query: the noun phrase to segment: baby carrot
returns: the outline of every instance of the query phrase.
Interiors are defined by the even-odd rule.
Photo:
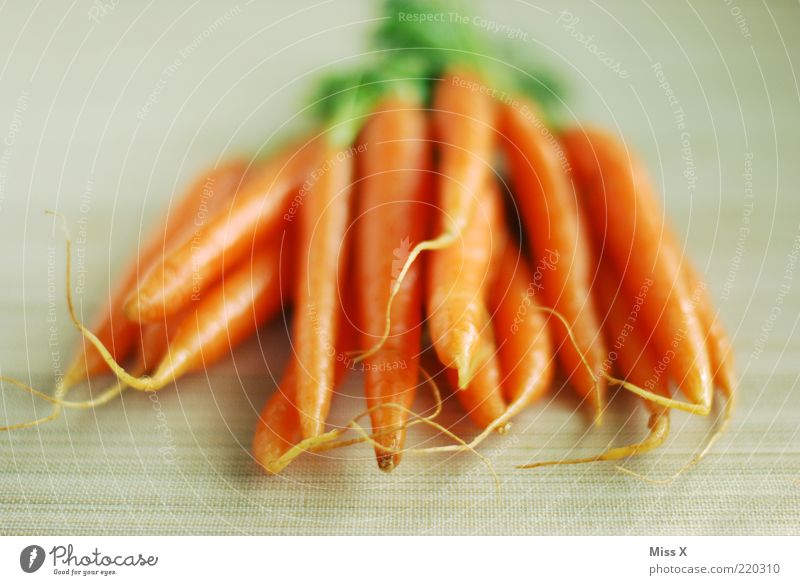
[[[141,346],[137,356],[143,371],[148,372],[153,368],[161,363],[167,351],[169,344],[173,340],[180,325],[191,309],[187,310],[171,317],[163,322],[142,324],[142,331]]]
[[[187,372],[206,366],[226,355],[230,349],[250,335],[280,307],[283,293],[288,293],[290,276],[281,274],[282,269],[290,270],[292,262],[282,258],[279,242],[272,240],[254,251],[251,259],[230,270],[223,280],[206,294],[181,320],[173,336],[170,330],[160,332],[171,337],[166,353],[152,376],[138,377],[130,374],[114,360],[94,335],[83,326],[77,318],[68,293],[68,305],[71,318],[84,335],[99,351],[108,365],[121,382],[137,390],[148,391],[158,390]]]
[[[439,359],[444,366],[455,369],[457,373],[457,388],[466,389],[483,357],[479,355],[482,332],[489,327],[488,313],[485,302],[486,294],[491,278],[493,261],[504,243],[499,242],[497,234],[502,234],[502,217],[500,195],[495,181],[487,181],[478,195],[478,205],[469,223],[465,226],[462,239],[454,245],[431,253],[427,274],[427,309],[429,330],[433,345]]]
[[[235,265],[249,254],[255,242],[273,233],[282,218],[290,213],[290,200],[297,192],[318,153],[315,141],[301,142],[290,145],[273,158],[249,171],[247,180],[226,208],[221,209],[180,243],[170,254],[152,268],[138,288],[127,298],[124,309],[129,318],[139,321],[154,321],[178,312],[185,307],[204,290],[218,281],[226,265]]]
[[[543,395],[550,386],[555,371],[550,336],[546,316],[537,305],[534,294],[532,273],[516,244],[509,242],[499,261],[497,277],[490,295],[494,329],[502,372],[504,393],[509,406],[506,416],[510,418]]]
[[[627,296],[625,291],[615,286],[612,278],[597,278],[593,287],[593,293],[597,299],[601,312],[605,310],[604,330],[608,347],[612,348],[609,354],[610,364],[616,371],[616,375],[642,388],[650,388],[659,395],[669,397],[669,381],[667,377],[657,375],[657,360],[651,344],[651,331],[644,322],[638,321],[635,305]],[[667,408],[645,399],[644,404],[651,414],[648,424],[650,431],[649,436],[643,441],[623,447],[611,449],[599,457],[598,460],[609,460],[618,459],[647,452],[663,444],[669,432],[669,412]],[[614,272],[601,260],[600,268],[601,274],[611,274]]]
[[[541,302],[558,312],[566,320],[551,319],[551,329],[559,361],[573,386],[595,408],[596,420],[600,420],[605,401],[606,381],[598,376],[605,351],[600,327],[589,291],[593,272],[589,257],[589,242],[588,227],[581,221],[568,173],[559,157],[560,147],[546,138],[536,117],[534,105],[527,103],[525,107],[506,105],[502,107],[501,124],[506,139],[503,144],[509,165],[509,173],[515,196],[530,243],[533,264],[545,266],[536,273],[542,277],[534,284],[541,293]],[[589,364],[591,371],[587,370],[585,362]]]
[[[648,342],[650,332],[645,324],[638,320],[634,305],[616,285],[605,263],[601,262],[599,272],[605,276],[595,279],[592,290],[603,325],[603,331],[609,351],[603,364],[601,373],[610,375],[611,372],[640,387],[650,387],[658,395],[669,397],[668,378],[655,375],[657,362]],[[528,469],[553,465],[564,465],[617,460],[647,452],[663,444],[669,433],[669,408],[645,399],[645,405],[651,414],[648,421],[649,435],[640,442],[609,449],[597,455],[581,458],[530,463],[519,467]]]
[[[328,143],[316,181],[311,186],[300,211],[300,260],[296,296],[292,343],[298,363],[297,374],[297,401],[303,437],[307,439],[321,435],[324,430],[334,386],[335,346],[340,317],[339,284],[344,281],[347,259],[345,237],[350,216],[351,184],[353,173],[352,153]]]
[[[474,423],[483,430],[493,424],[500,433],[506,432],[510,426],[508,422],[500,425],[495,424],[507,412],[507,405],[504,399],[501,381],[501,374],[496,347],[491,328],[487,326],[480,335],[479,350],[481,357],[467,387],[456,390],[455,394],[467,414]],[[447,373],[452,386],[458,388],[458,371],[449,368]]]
[[[652,184],[643,167],[617,138],[597,130],[571,129],[562,134],[562,139],[597,240],[602,242],[611,264],[622,277],[623,285],[630,297],[635,297],[645,283],[649,283],[647,296],[642,305],[641,316],[653,333],[654,348],[692,405],[673,400],[664,400],[659,403],[701,414],[708,414],[713,398],[713,378],[701,324],[690,293],[681,272],[681,257],[664,240],[665,217],[653,193]]]
[[[438,189],[439,205],[442,210],[440,232],[446,234],[454,234],[453,239],[463,232],[473,217],[478,195],[492,174],[496,131],[495,127],[496,103],[480,89],[485,87],[477,76],[465,71],[452,71],[437,83],[432,112],[435,135],[438,145],[439,162],[438,166],[439,182]]]
[[[385,314],[393,281],[412,244],[424,240],[427,226],[431,151],[425,112],[419,102],[408,99],[388,99],[371,115],[362,132],[361,142],[369,147],[358,158],[358,215],[355,263],[356,293],[364,345],[369,348],[384,332]],[[390,472],[399,462],[405,439],[406,427],[418,380],[422,311],[421,297],[422,277],[420,265],[415,263],[409,270],[398,291],[391,309],[391,325],[389,336],[379,350],[365,360],[365,392],[375,438],[375,451],[379,469]],[[405,408],[379,407],[388,403]]]
[[[245,261],[199,301],[195,308],[191,309],[181,321],[170,342],[165,355],[152,378],[152,382],[160,387],[190,371],[208,366],[228,354],[230,350],[255,332],[257,328],[280,309],[283,295],[289,292],[288,276],[281,274],[281,267],[285,271],[292,263],[286,258],[282,259],[279,243],[273,240],[260,246],[254,253],[250,261]]]
[[[252,444],[253,455],[257,463],[270,473],[277,474],[295,457],[285,458],[290,450],[302,447],[303,438],[297,402],[297,386],[299,365],[296,356],[292,356],[287,365],[278,387],[267,401],[258,418]],[[356,334],[351,320],[343,316],[336,346],[339,355],[342,359],[337,358],[335,364],[334,385],[338,386],[348,373],[348,365],[353,362],[342,357],[348,352],[354,349]],[[314,439],[305,442],[313,446]]]
[[[495,123],[496,113],[496,103],[489,95],[480,79],[470,72],[456,69],[449,72],[436,84],[432,113],[434,136],[438,146],[437,185],[438,206],[441,211],[441,217],[436,228],[439,234],[432,239],[418,243],[411,249],[396,278],[386,308],[386,321],[381,339],[360,358],[363,359],[379,348],[389,335],[391,306],[407,273],[421,252],[428,250],[440,250],[456,244],[475,212],[478,195],[491,175],[496,137]]]
[[[715,311],[706,286],[689,260],[685,259],[683,268],[688,287],[693,297],[697,298],[696,308],[703,326],[712,367],[715,385],[722,389],[723,393],[730,398],[737,383],[731,344],[726,331]]]
[[[204,208],[229,199],[241,182],[247,166],[243,161],[232,161],[217,168],[208,170],[192,184],[159,228],[153,231],[140,249],[136,258],[129,264],[92,330],[103,344],[107,347],[117,362],[125,360],[140,335],[140,325],[127,318],[123,310],[123,300],[136,285],[140,275],[159,259],[160,255],[183,237],[194,224],[200,213],[205,213]],[[72,362],[61,384],[68,387],[85,378],[101,372],[107,369],[105,362],[96,349],[84,340],[81,351]]]
[[[252,442],[252,450],[255,460],[267,471],[271,473],[277,473],[281,470],[273,466],[286,452],[302,440],[299,416],[295,402],[296,398],[297,364],[296,359],[291,359],[281,379],[279,386],[273,393],[264,406],[258,418]]]
[[[631,300],[623,287],[616,284],[615,271],[604,258],[599,261],[599,272],[605,276],[595,280],[592,289],[600,314],[604,317],[603,328],[609,350],[604,370],[610,369],[640,387],[651,388],[659,395],[669,396],[669,378],[658,374],[655,354],[652,349],[653,333],[647,324],[638,317],[640,310],[635,301]],[[646,406],[653,411],[662,411],[664,407],[645,400]]]

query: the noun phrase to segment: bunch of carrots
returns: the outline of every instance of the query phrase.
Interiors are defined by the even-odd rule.
[[[279,384],[259,415],[252,446],[254,459],[269,472],[278,473],[298,455],[362,441],[372,444],[380,470],[390,471],[401,462],[409,426],[420,423],[435,427],[456,441],[442,450],[473,449],[487,436],[508,431],[515,416],[550,390],[558,367],[598,424],[607,405],[608,386],[620,386],[640,396],[649,412],[649,435],[639,443],[611,449],[585,461],[620,459],[658,447],[668,435],[670,408],[705,416],[712,411],[715,387],[726,397],[726,421],[733,406],[735,378],[730,345],[706,289],[680,247],[644,167],[621,138],[596,128],[551,125],[543,103],[518,85],[504,85],[484,67],[449,54],[440,59],[418,60],[419,38],[411,50],[325,84],[322,119],[316,128],[256,164],[237,159],[204,172],[168,210],[165,220],[138,251],[96,323],[88,329],[76,317],[68,291],[70,314],[85,338],[81,349],[52,396],[17,383],[55,405],[50,416],[17,426],[27,426],[55,418],[63,407],[95,407],[129,388],[156,392],[188,373],[210,366],[288,307],[292,306],[291,357]],[[428,358],[480,432],[469,444],[435,422],[438,411],[424,418],[414,411],[415,394],[428,383],[438,393]],[[327,421],[335,391],[355,362],[362,362],[369,431],[356,422],[330,429]],[[93,400],[73,402],[66,398],[74,386],[111,370],[117,382]],[[341,438],[347,430],[360,432],[357,439]]]

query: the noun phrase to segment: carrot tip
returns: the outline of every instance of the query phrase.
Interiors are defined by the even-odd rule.
[[[382,471],[388,473],[394,470],[397,464],[396,460],[397,454],[387,453],[378,456],[377,459],[378,468]]]
[[[467,355],[463,355],[456,358],[454,362],[457,372],[457,382],[459,390],[466,390],[475,374],[475,369],[471,367],[470,362],[471,361]]]
[[[670,427],[668,414],[664,413],[652,416],[648,421],[649,433],[642,441],[624,446],[610,449],[598,455],[582,458],[537,462],[515,466],[519,469],[532,469],[549,466],[562,465],[569,465],[607,461],[612,461],[643,454],[656,448],[663,444],[669,434]]]

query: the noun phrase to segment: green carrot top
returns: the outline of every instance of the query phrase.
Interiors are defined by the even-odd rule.
[[[519,46],[490,42],[482,29],[471,24],[463,11],[465,3],[456,3],[451,0],[384,0],[382,10],[384,18],[373,34],[369,45],[373,50],[368,60],[356,67],[326,75],[315,86],[312,96],[312,106],[319,122],[331,129],[330,138],[335,145],[351,144],[368,115],[380,100],[393,94],[406,95],[426,106],[430,103],[433,85],[448,70],[458,67],[476,71],[485,82],[507,95],[522,95],[535,99],[550,122],[558,119],[564,91],[556,77],[542,67],[519,59]]]

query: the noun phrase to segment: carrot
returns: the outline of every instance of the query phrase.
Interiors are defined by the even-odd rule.
[[[443,212],[441,218],[440,233],[451,234],[452,241],[466,229],[473,216],[479,194],[492,174],[494,150],[496,139],[495,120],[497,112],[495,102],[481,90],[485,87],[479,77],[469,72],[456,70],[447,74],[437,85],[433,105],[433,121],[436,139],[439,145],[439,158],[438,171],[440,178],[438,187],[439,205]]]
[[[255,332],[257,328],[280,309],[283,294],[289,291],[288,276],[281,274],[281,265],[290,266],[290,260],[281,257],[279,242],[270,241],[254,252],[251,260],[242,264],[206,295],[182,320],[169,344],[166,354],[153,375],[152,382],[159,387],[191,371],[208,366],[227,355],[230,350]]]
[[[485,298],[491,280],[493,263],[505,242],[497,242],[497,234],[501,234],[502,219],[500,196],[495,181],[487,181],[479,194],[478,208],[463,232],[463,238],[459,243],[431,253],[427,274],[427,310],[429,331],[436,354],[443,365],[457,371],[457,388],[465,389],[486,356],[480,354],[482,333],[490,326]]]
[[[124,310],[129,319],[140,321],[156,321],[178,312],[200,296],[202,291],[215,284],[221,276],[226,265],[234,266],[248,256],[254,244],[259,246],[262,238],[272,234],[284,216],[291,220],[291,202],[318,153],[316,141],[301,142],[290,145],[272,159],[249,171],[247,180],[227,207],[220,210],[182,242],[173,252],[154,265],[138,288],[126,300]]]
[[[558,312],[567,323],[552,319],[551,328],[558,358],[571,384],[594,407],[596,420],[600,421],[605,402],[606,380],[598,376],[605,351],[602,335],[590,291],[593,268],[589,259],[589,241],[586,224],[582,224],[567,171],[559,160],[559,147],[546,139],[538,122],[533,104],[522,102],[526,107],[506,105],[502,108],[501,125],[507,140],[502,141],[509,165],[510,178],[523,223],[529,238],[533,264],[543,268],[536,273],[542,277],[534,285],[541,294],[541,302]],[[591,371],[587,370],[584,360],[589,364]]]
[[[288,451],[303,439],[300,426],[300,417],[296,407],[297,362],[292,358],[287,366],[279,385],[265,404],[259,416],[252,442],[252,450],[255,460],[267,471],[271,473],[278,473],[282,470],[275,467],[275,463]]]
[[[494,327],[503,379],[504,394],[509,406],[506,415],[509,419],[543,395],[549,389],[554,373],[551,340],[546,318],[537,305],[532,288],[534,282],[532,273],[516,244],[509,242],[499,261],[498,274],[490,296]]]
[[[359,179],[357,198],[359,214],[356,232],[355,277],[358,283],[355,288],[364,343],[368,348],[382,335],[385,321],[384,310],[388,302],[393,280],[412,243],[423,240],[427,230],[430,162],[431,157],[426,115],[419,102],[409,99],[389,98],[378,107],[363,129],[361,142],[368,147],[358,159]],[[399,462],[404,444],[409,411],[413,402],[418,379],[422,312],[422,275],[420,265],[415,263],[409,270],[399,289],[391,309],[391,327],[389,337],[378,351],[364,361],[365,392],[375,438],[375,451],[379,469],[390,472]]]
[[[643,283],[652,283],[641,311],[643,320],[653,332],[653,347],[662,360],[668,361],[667,368],[691,404],[664,398],[640,388],[625,387],[661,404],[704,415],[710,411],[713,395],[713,379],[701,323],[681,271],[681,259],[675,250],[665,244],[664,231],[665,217],[653,193],[653,187],[642,165],[631,156],[624,144],[611,135],[598,130],[571,129],[562,134],[562,139],[597,240],[603,243],[610,262],[621,277],[628,296],[635,297]]]
[[[486,87],[474,73],[457,68],[445,74],[436,84],[432,113],[435,139],[438,145],[438,204],[441,214],[438,237],[418,243],[413,247],[395,279],[386,309],[384,330],[380,340],[359,359],[364,359],[379,349],[390,334],[391,306],[410,268],[421,253],[427,250],[441,250],[456,244],[474,215],[478,195],[491,175],[496,137],[495,125],[496,104],[486,91]],[[461,380],[465,385],[469,380]]]
[[[181,321],[170,341],[167,352],[152,376],[138,377],[129,373],[113,359],[108,350],[76,317],[69,288],[69,264],[67,271],[67,300],[70,316],[74,324],[95,347],[120,381],[136,390],[149,391],[158,390],[187,372],[206,366],[226,355],[229,350],[250,335],[280,307],[283,293],[288,292],[287,282],[291,277],[281,274],[283,268],[289,271],[293,262],[281,258],[280,242],[273,240],[255,251],[251,259],[230,270],[230,274],[195,305]]]
[[[703,326],[712,368],[715,385],[722,389],[723,393],[730,399],[733,395],[737,382],[731,344],[726,331],[717,315],[708,293],[708,289],[689,260],[687,258],[684,262],[684,276],[693,298],[697,298],[696,308]]]
[[[245,175],[246,165],[244,161],[232,161],[217,168],[208,170],[192,184],[158,229],[153,231],[138,252],[137,256],[127,267],[110,297],[109,302],[98,317],[92,329],[98,338],[109,350],[116,361],[121,362],[129,355],[140,335],[140,326],[126,317],[122,307],[125,298],[135,286],[141,274],[158,261],[159,257],[186,234],[208,207],[215,206],[231,197]],[[80,352],[75,358],[65,374],[62,385],[68,387],[85,378],[107,370],[105,361],[93,346],[84,342]]]
[[[297,374],[297,401],[303,438],[308,439],[322,435],[330,406],[334,383],[335,345],[340,318],[339,283],[346,280],[347,255],[344,243],[350,215],[351,185],[353,173],[353,153],[329,143],[317,178],[311,186],[300,211],[300,247],[302,251],[297,286],[292,343],[298,363]]]
[[[257,463],[270,473],[277,474],[299,454],[305,444],[312,446],[317,438],[303,441],[301,418],[297,403],[297,389],[299,365],[296,356],[291,356],[278,387],[267,401],[259,416],[252,442],[252,452]],[[346,376],[353,361],[344,358],[345,354],[354,348],[356,333],[351,320],[343,317],[336,345],[338,355],[334,367],[334,385],[338,386]],[[289,452],[295,450],[295,455]]]
[[[474,424],[483,429],[494,427],[499,433],[505,433],[511,427],[509,422],[498,426],[495,422],[503,417],[507,410],[507,405],[503,395],[503,391],[501,383],[501,374],[495,342],[491,328],[487,327],[480,335],[479,350],[483,358],[476,368],[467,387],[455,390],[455,394],[463,408]],[[458,380],[458,372],[450,368],[447,372],[451,385],[457,388]]]
[[[604,316],[603,327],[607,347],[611,348],[603,364],[602,372],[612,371],[617,375],[640,387],[652,386],[658,395],[669,397],[668,378],[655,376],[657,361],[648,342],[651,333],[642,322],[637,322],[637,313],[632,302],[616,286],[613,278],[603,277],[595,279],[592,288],[599,314]],[[645,405],[651,413],[648,423],[649,435],[642,441],[624,446],[611,448],[595,456],[564,460],[539,462],[518,466],[527,469],[553,465],[563,465],[617,460],[645,453],[663,444],[669,433],[669,409],[645,399]],[[599,272],[605,275],[614,274],[601,262]]]
[[[142,325],[142,337],[137,359],[142,371],[148,372],[160,364],[164,357],[171,342],[174,338],[181,324],[185,319],[187,314],[191,312],[191,308],[181,313],[176,315],[161,323],[150,323]]]

